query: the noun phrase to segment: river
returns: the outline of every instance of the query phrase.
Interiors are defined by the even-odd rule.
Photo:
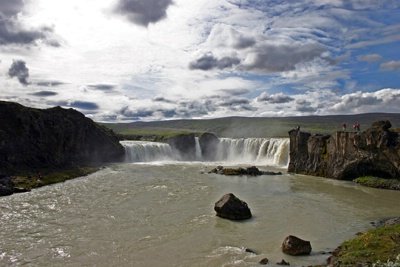
[[[0,198],[0,266],[257,266],[260,259],[267,257],[272,265],[283,259],[295,266],[323,263],[329,255],[320,253],[332,251],[343,241],[370,227],[370,222],[381,218],[399,215],[398,203],[400,198],[400,192],[367,188],[348,182],[299,175],[287,174],[282,166],[258,166],[263,170],[283,170],[282,176],[234,177],[206,173],[221,162],[152,161],[147,162],[130,162],[112,165],[88,176],[41,188],[26,193]],[[247,202],[253,214],[253,218],[243,222],[234,222],[216,217],[213,209],[214,203],[224,194],[230,192]],[[289,233],[310,241],[314,250],[309,257],[293,257],[282,254],[280,247],[283,240]],[[245,247],[257,251],[258,255],[246,252]],[[256,154],[257,162],[263,161]]]

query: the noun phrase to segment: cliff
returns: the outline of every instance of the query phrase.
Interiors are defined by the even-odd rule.
[[[121,160],[124,155],[124,150],[113,132],[97,124],[74,109],[65,109],[58,107],[42,110],[25,107],[20,104],[0,101],[0,173],[11,175],[42,170],[53,170],[73,168],[83,166],[100,164],[106,162]]]
[[[344,180],[350,180],[362,176],[371,175],[386,178],[400,178],[400,137],[398,131],[391,130],[391,123],[388,121],[379,121],[372,124],[372,127],[362,132],[351,132],[339,131],[332,135],[314,135],[296,130],[289,131],[290,141],[290,161],[288,169],[289,172],[326,177]]]

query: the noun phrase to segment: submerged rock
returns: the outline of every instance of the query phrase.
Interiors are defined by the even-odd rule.
[[[277,265],[288,266],[290,265],[290,263],[285,261],[283,258],[281,261],[276,263]]]
[[[267,265],[269,261],[269,259],[268,258],[264,258],[260,260],[259,263],[259,264],[263,265]]]
[[[261,171],[256,167],[254,166],[246,168],[238,167],[240,168],[225,168],[222,166],[217,166],[217,167],[213,169],[208,173],[213,173],[222,175],[233,176],[239,176],[246,175],[250,176],[271,175],[280,175],[283,173],[279,172],[265,171]]]
[[[286,237],[282,244],[282,251],[286,254],[294,256],[303,255],[308,255],[310,254],[312,249],[311,246],[310,242],[308,241],[303,240],[295,236],[289,235],[290,236]]]
[[[246,202],[243,201],[238,198],[234,195],[234,194],[230,193],[225,195],[219,200],[215,203],[214,209],[219,217],[232,220],[243,220],[251,218],[252,216],[251,212]]]

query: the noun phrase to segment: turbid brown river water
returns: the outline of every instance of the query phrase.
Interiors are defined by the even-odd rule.
[[[343,241],[370,227],[370,222],[384,217],[399,216],[400,192],[379,190],[359,186],[352,183],[313,177],[285,174],[281,176],[231,177],[203,173],[217,164],[171,162],[167,163],[154,163],[136,164],[129,163],[113,165],[89,176],[34,190],[32,192],[0,198],[0,266],[257,266],[260,259],[267,257],[272,264],[285,258],[293,266],[305,266],[324,262],[329,255],[322,255],[320,251],[331,251]],[[255,217],[244,222],[234,222],[216,217],[213,208],[214,202],[227,192],[232,192],[248,203]],[[289,233],[311,241],[313,249],[311,256],[293,257],[282,254],[280,248],[281,242]],[[244,248],[252,248],[258,255],[245,252]]]

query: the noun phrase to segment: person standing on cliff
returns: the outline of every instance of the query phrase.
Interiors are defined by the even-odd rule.
[[[347,127],[346,123],[343,123],[342,126],[342,130],[345,131],[346,131],[346,127]]]

